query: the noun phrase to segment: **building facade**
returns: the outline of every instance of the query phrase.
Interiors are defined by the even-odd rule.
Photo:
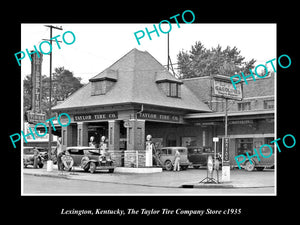
[[[230,151],[230,165],[236,165],[234,158],[236,156],[248,152],[251,156],[254,148],[258,149],[261,145],[265,144],[274,145],[269,142],[274,140],[275,124],[274,116],[275,114],[275,97],[274,99],[275,78],[274,74],[268,74],[270,75],[263,79],[258,79],[254,82],[253,80],[248,80],[248,85],[243,84],[243,97],[242,101],[228,100],[228,132]],[[224,137],[224,130],[225,132],[224,122],[225,100],[221,98],[214,97],[212,94],[211,77],[201,77],[182,80],[202,101],[206,103],[213,112],[214,113],[201,113],[188,114],[183,118],[196,126],[209,126],[213,133],[213,136],[222,138],[218,145],[216,150],[222,152],[222,141]]]
[[[63,147],[72,146],[88,146],[91,135],[95,138],[95,142],[99,144],[101,136],[107,137],[108,149],[118,166],[130,166],[137,163],[135,155],[138,151],[138,166],[145,166],[145,141],[146,135],[151,134],[152,140],[157,147],[166,146],[185,146],[192,145],[213,147],[212,137],[224,137],[224,113],[222,109],[222,100],[210,97],[210,77],[185,80],[176,79],[168,70],[146,51],[141,51],[133,49],[109,67],[89,80],[89,83],[71,95],[63,102],[51,109],[59,113],[68,113],[71,118],[71,125],[62,128],[61,134]],[[241,145],[249,148],[265,142],[270,138],[274,138],[274,109],[272,109],[272,99],[274,102],[274,93],[256,94],[244,87],[244,100],[236,103],[232,101],[229,116],[230,151],[232,160]],[[265,82],[269,86],[271,82]],[[219,145],[217,151],[221,151]],[[258,81],[253,85],[257,85]]]

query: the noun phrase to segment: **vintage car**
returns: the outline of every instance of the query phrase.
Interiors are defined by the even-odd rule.
[[[190,163],[187,157],[187,148],[185,147],[162,147],[164,148],[156,149],[153,155],[154,159],[154,163],[158,164],[168,171],[171,171],[173,168],[174,163],[175,159],[175,154],[176,150],[178,150],[180,154],[180,166],[182,170],[186,170],[190,164]]]
[[[36,148],[37,152],[35,154],[35,150],[34,147],[24,147],[23,150],[23,165],[25,169],[28,165],[30,165],[34,166],[34,155],[37,154],[37,165],[40,169],[41,168],[44,166],[44,161],[46,161],[48,157],[47,158],[47,153],[45,149],[41,148]]]
[[[207,160],[209,155],[211,155],[213,158],[214,160],[214,152],[211,147],[189,146],[188,149],[188,159],[192,164],[193,167],[196,168],[196,169],[207,165]],[[220,162],[221,162],[221,158],[219,153],[217,153],[216,156],[219,161]],[[221,166],[221,163],[218,164]]]
[[[106,170],[111,173],[115,171],[114,170],[113,161],[108,153],[104,155],[101,155],[99,149],[92,147],[88,147],[80,146],[78,147],[67,147],[65,154],[66,158],[68,162],[64,162],[63,158],[62,156],[63,165],[64,169],[71,170],[73,166],[77,166],[82,168],[85,172],[89,171],[93,173],[97,170]],[[66,167],[67,163],[71,163],[71,166]]]
[[[250,172],[254,170],[255,169],[259,171],[261,171],[265,169],[266,168],[273,168],[274,166],[274,151],[271,156],[265,158],[260,155],[258,152],[260,160],[259,161],[257,157],[254,157],[249,159],[245,154],[246,160],[241,165],[241,167]],[[266,147],[262,147],[261,152],[264,156],[267,156],[271,154],[270,149],[269,147],[265,146]],[[249,154],[250,158],[252,154]]]

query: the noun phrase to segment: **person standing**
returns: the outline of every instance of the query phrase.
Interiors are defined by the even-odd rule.
[[[38,168],[38,164],[40,163],[39,158],[39,150],[35,147],[34,146],[33,153],[33,157],[34,163],[33,164],[33,168]]]
[[[62,147],[61,142],[61,138],[58,138],[57,143],[57,163],[59,172],[61,170],[63,170],[63,167],[61,158],[63,155]]]
[[[176,149],[175,156],[174,165],[174,169],[172,170],[176,171],[180,171],[180,154],[178,150],[179,149]]]

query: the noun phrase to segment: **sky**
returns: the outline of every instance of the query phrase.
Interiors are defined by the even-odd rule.
[[[60,50],[53,41],[52,56],[52,73],[56,67],[63,67],[73,72],[75,77],[81,77],[83,83],[87,83],[89,79],[93,77],[104,70],[134,48],[143,51],[147,51],[163,65],[167,65],[167,34],[159,32],[159,38],[155,32],[151,34],[152,41],[148,38],[147,34],[140,40],[140,46],[133,34],[141,29],[146,33],[145,28],[147,27],[149,31],[153,30],[153,24],[129,23],[131,24],[77,24],[73,23],[65,24],[21,24],[21,47],[20,51],[26,52],[34,49],[34,45],[38,48],[43,39],[50,39],[50,28],[43,25],[52,25],[64,28],[61,30],[53,29],[53,37],[59,35],[58,40],[62,41]],[[189,51],[196,41],[201,41],[206,48],[210,48],[215,47],[219,44],[223,49],[230,45],[232,49],[235,45],[241,52],[241,54],[247,62],[253,58],[257,61],[255,65],[262,64],[276,57],[276,24],[269,23],[265,24],[258,23],[252,24],[213,24],[215,23],[204,24],[196,23],[186,24],[182,22],[179,29],[176,23],[172,23],[172,28],[169,34],[170,55],[172,63],[177,63],[177,54],[182,50]],[[27,55],[21,62],[21,76],[23,80],[26,75],[31,74],[31,62]],[[65,44],[62,40],[62,35],[67,31],[73,32],[76,38],[74,43],[69,45]],[[42,75],[49,76],[49,71],[50,55],[43,55]],[[68,32],[65,37],[67,42],[72,42],[72,36]],[[49,47],[43,43],[42,48],[44,52],[49,52]],[[162,30],[167,31],[169,27],[163,23]],[[155,24],[157,28],[159,24]],[[18,66],[17,59],[16,66]]]

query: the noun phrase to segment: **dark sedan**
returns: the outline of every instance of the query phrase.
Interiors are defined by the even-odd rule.
[[[199,168],[207,165],[207,159],[210,154],[214,159],[214,152],[211,147],[205,147],[193,146],[189,146],[188,149],[188,160],[193,164],[191,165],[195,168]],[[219,154],[217,154],[217,157],[221,162]]]

